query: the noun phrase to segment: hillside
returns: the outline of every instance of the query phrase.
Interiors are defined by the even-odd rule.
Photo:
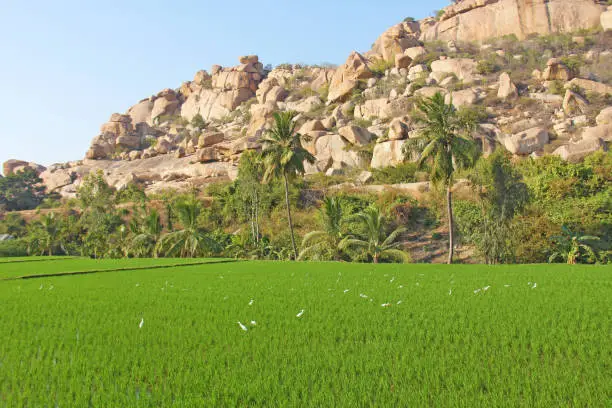
[[[49,190],[72,197],[86,174],[101,169],[111,185],[119,189],[131,183],[143,185],[149,193],[236,178],[238,160],[244,151],[261,148],[260,138],[270,125],[274,111],[296,110],[300,133],[308,137],[307,148],[318,160],[307,168],[307,174],[322,173],[331,175],[396,165],[403,161],[402,144],[419,130],[410,118],[415,99],[440,92],[466,115],[478,120],[478,131],[473,134],[486,154],[501,147],[520,157],[553,154],[574,162],[597,150],[605,150],[612,137],[612,61],[611,46],[612,10],[596,0],[461,0],[441,11],[437,17],[419,21],[409,18],[385,31],[366,53],[352,52],[340,67],[285,65],[268,67],[254,55],[240,57],[234,67],[213,66],[209,71],[201,70],[177,89],[168,88],[140,101],[123,114],[114,113],[92,141],[84,159],[50,166],[47,170],[32,163],[15,160],[4,163],[4,175],[26,166],[36,167]]]

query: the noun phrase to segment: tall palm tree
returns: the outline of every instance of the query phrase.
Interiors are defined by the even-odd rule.
[[[582,235],[571,231],[566,226],[562,226],[562,235],[551,237],[555,245],[555,249],[549,258],[549,262],[552,263],[561,260],[569,264],[577,264],[581,256],[585,255],[595,259],[597,256],[591,244],[594,240],[599,242],[600,238],[596,236]]]
[[[284,183],[288,222],[291,235],[294,259],[297,259],[298,253],[295,239],[292,219],[289,198],[289,179],[293,177],[297,174],[304,174],[304,162],[314,163],[316,158],[303,147],[301,142],[302,136],[295,131],[296,125],[294,119],[296,112],[278,112],[274,114],[274,125],[267,133],[263,139],[263,148],[262,155],[265,168],[264,181],[267,182],[274,178],[282,178]]]
[[[396,241],[400,234],[406,231],[402,226],[396,229],[388,235],[384,216],[376,206],[372,205],[353,217],[360,222],[364,228],[364,233],[360,236],[350,236],[343,239],[340,243],[339,247],[344,250],[350,248],[364,251],[372,259],[374,263],[379,263],[380,258],[385,256],[399,260],[403,262],[408,261],[409,257],[407,253],[399,249],[401,244]]]
[[[190,200],[179,202],[174,209],[179,222],[183,229],[171,232],[165,235],[159,242],[156,249],[156,256],[163,252],[169,256],[176,256],[193,258],[202,254],[207,251],[215,251],[219,249],[218,243],[199,227],[197,220],[201,210],[201,205],[195,198]]]
[[[297,260],[308,259],[321,260],[326,259],[341,260],[343,255],[339,245],[343,238],[342,229],[344,218],[341,200],[337,197],[326,197],[320,210],[320,218],[322,229],[310,232],[304,236],[303,240],[301,245],[302,249]]]
[[[458,114],[452,103],[446,104],[444,96],[440,93],[436,93],[432,98],[425,98],[417,101],[416,105],[419,112],[416,116],[416,122],[423,125],[417,137],[409,139],[404,146],[404,152],[408,159],[419,154],[418,164],[421,169],[426,162],[430,167],[430,181],[435,184],[441,183],[446,189],[447,205],[447,213],[449,229],[449,249],[448,264],[452,263],[454,252],[454,224],[452,208],[452,187],[455,170],[472,167],[478,159],[479,152],[475,143],[468,135],[475,125],[462,119]]]
[[[163,228],[160,215],[154,208],[147,213],[139,218],[135,217],[130,221],[130,229],[133,235],[130,246],[133,254],[137,257],[148,257],[152,255],[161,235]]]

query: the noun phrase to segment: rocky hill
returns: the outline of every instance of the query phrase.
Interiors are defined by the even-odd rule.
[[[612,8],[596,0],[458,0],[434,17],[419,21],[409,18],[385,31],[366,53],[352,52],[340,67],[283,65],[273,68],[264,66],[255,55],[240,57],[235,67],[213,66],[209,72],[203,70],[176,89],[166,89],[135,104],[123,114],[114,113],[93,140],[83,160],[54,165],[45,170],[36,164],[13,160],[4,164],[5,175],[26,166],[37,168],[48,188],[69,197],[75,193],[84,175],[100,168],[111,184],[120,189],[130,183],[142,184],[151,192],[234,178],[239,157],[245,150],[261,148],[260,138],[271,123],[273,113],[279,110],[298,111],[299,133],[310,136],[306,145],[318,161],[307,169],[308,173],[338,174],[346,171],[395,165],[403,161],[402,144],[417,130],[409,117],[415,98],[442,92],[458,108],[477,118],[480,124],[474,135],[486,154],[501,146],[517,156],[556,154],[567,160],[578,160],[594,150],[605,149],[612,138],[612,31]]]

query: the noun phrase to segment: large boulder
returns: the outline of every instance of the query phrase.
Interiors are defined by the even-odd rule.
[[[553,152],[553,154],[558,156],[567,161],[574,162],[578,162],[588,155],[599,150],[607,151],[606,143],[601,138],[590,138],[575,142],[570,142],[570,144],[560,147]]]
[[[480,42],[492,38],[498,38],[509,35],[515,35],[520,39],[524,39],[531,34],[549,34],[559,32],[573,32],[583,29],[589,29],[599,26],[602,7],[592,0],[461,0],[444,9],[444,13],[438,22],[429,20],[426,25],[423,21],[421,25],[422,34],[420,40],[425,41],[441,40],[446,41],[451,40],[463,42],[473,41]]]
[[[425,55],[427,54],[427,50],[422,46],[415,46],[417,47],[413,47],[406,49],[403,54],[408,56],[413,60],[420,56]]]
[[[612,124],[612,106],[611,106],[602,110],[596,118],[596,122],[598,125],[611,124]]]
[[[208,131],[199,136],[198,143],[198,148],[204,148],[209,147],[219,143],[223,142],[224,138],[224,133],[217,131]]]
[[[562,106],[563,110],[567,115],[571,115],[576,112],[585,113],[588,105],[588,101],[580,95],[568,89],[565,94]]]
[[[470,106],[476,103],[480,100],[480,95],[476,90],[472,89],[467,89],[463,90],[457,91],[447,94],[445,97],[445,103],[449,104],[452,103],[455,108],[459,108],[463,106]]]
[[[298,132],[299,133],[303,135],[314,131],[324,131],[327,129],[326,128],[320,120],[311,120],[306,122],[305,122],[300,128]]]
[[[601,94],[604,95],[612,95],[612,86],[602,83],[590,80],[579,78],[575,78],[568,82],[565,86],[566,89],[570,89],[575,86],[584,90],[588,92]]]
[[[554,80],[563,81],[567,81],[572,78],[572,74],[569,68],[565,65],[559,59],[555,58],[550,58],[547,63],[547,67],[541,76],[544,81],[556,81]]]
[[[545,128],[539,127],[535,127],[503,138],[503,143],[507,150],[513,154],[518,155],[528,155],[534,152],[540,151],[549,141],[549,133]]]
[[[369,143],[374,137],[368,130],[358,126],[350,125],[352,126],[348,126],[342,127],[338,129],[338,133],[346,140],[353,145],[365,145]]]
[[[601,139],[607,142],[612,142],[612,124],[604,124],[596,126],[583,128],[582,137],[583,140],[588,139]]]
[[[358,81],[370,78],[374,76],[368,67],[368,61],[360,54],[356,52],[352,52],[349,56],[346,62],[336,70],[333,76],[329,87],[328,102],[331,103],[343,100],[350,96],[353,90],[358,85]]]
[[[374,118],[387,119],[405,115],[410,110],[410,104],[408,98],[402,96],[391,100],[385,98],[366,100],[364,104],[355,107],[354,114],[357,119],[367,119]]]
[[[335,168],[354,167],[360,167],[366,164],[363,157],[357,152],[349,150],[351,144],[338,134],[327,134],[316,139],[315,146],[315,157],[320,171],[324,171],[331,166]]]
[[[155,124],[155,121],[160,119],[160,117],[166,117],[172,116],[176,114],[180,104],[180,102],[175,91],[171,89],[166,89],[158,94],[154,102],[153,107],[151,114],[151,119]]]
[[[404,155],[402,149],[402,147],[405,142],[401,140],[392,140],[376,144],[374,148],[371,164],[371,168],[381,168],[391,166],[396,166],[404,161]]]
[[[612,6],[609,6],[607,10],[601,14],[600,19],[601,26],[603,27],[604,31],[612,30]]]
[[[410,131],[410,126],[399,118],[394,118],[391,122],[389,126],[389,135],[388,133],[389,140],[400,140],[408,138],[408,135]]]
[[[34,170],[38,174],[40,174],[46,170],[46,167],[32,162],[28,162],[20,160],[11,159],[3,162],[3,173],[5,177],[9,175],[26,169],[27,168]]]
[[[462,58],[452,59],[444,59],[433,61],[431,65],[431,71],[435,73],[439,73],[454,74],[457,78],[465,83],[469,83],[474,80],[477,64],[475,60],[467,58]]]
[[[251,120],[247,131],[247,135],[255,135],[262,132],[265,129],[269,128],[273,121],[273,114],[278,110],[276,103],[272,102],[267,102],[264,104],[256,104],[251,106],[250,109]]]
[[[518,97],[518,91],[516,85],[512,82],[509,74],[505,72],[500,75],[499,82],[498,95],[497,93],[498,98],[505,100],[509,99],[513,99]]]
[[[132,124],[135,126],[141,123],[146,123],[152,126],[152,120],[151,115],[153,111],[154,103],[150,98],[148,98],[129,108],[127,114],[130,116]]]
[[[420,30],[418,22],[403,22],[390,28],[382,34],[375,42],[371,51],[371,53],[379,56],[386,61],[393,61],[398,55],[402,55],[406,49],[420,45],[418,38]]]

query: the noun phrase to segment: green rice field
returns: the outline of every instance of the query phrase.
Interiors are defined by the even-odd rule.
[[[0,262],[0,407],[141,407],[292,406],[333,407],[612,407],[612,269],[608,266],[526,265],[514,266],[455,265],[386,265],[326,263],[242,262],[207,260],[149,259],[145,260],[27,259]],[[95,272],[71,276],[51,275],[85,271]]]

